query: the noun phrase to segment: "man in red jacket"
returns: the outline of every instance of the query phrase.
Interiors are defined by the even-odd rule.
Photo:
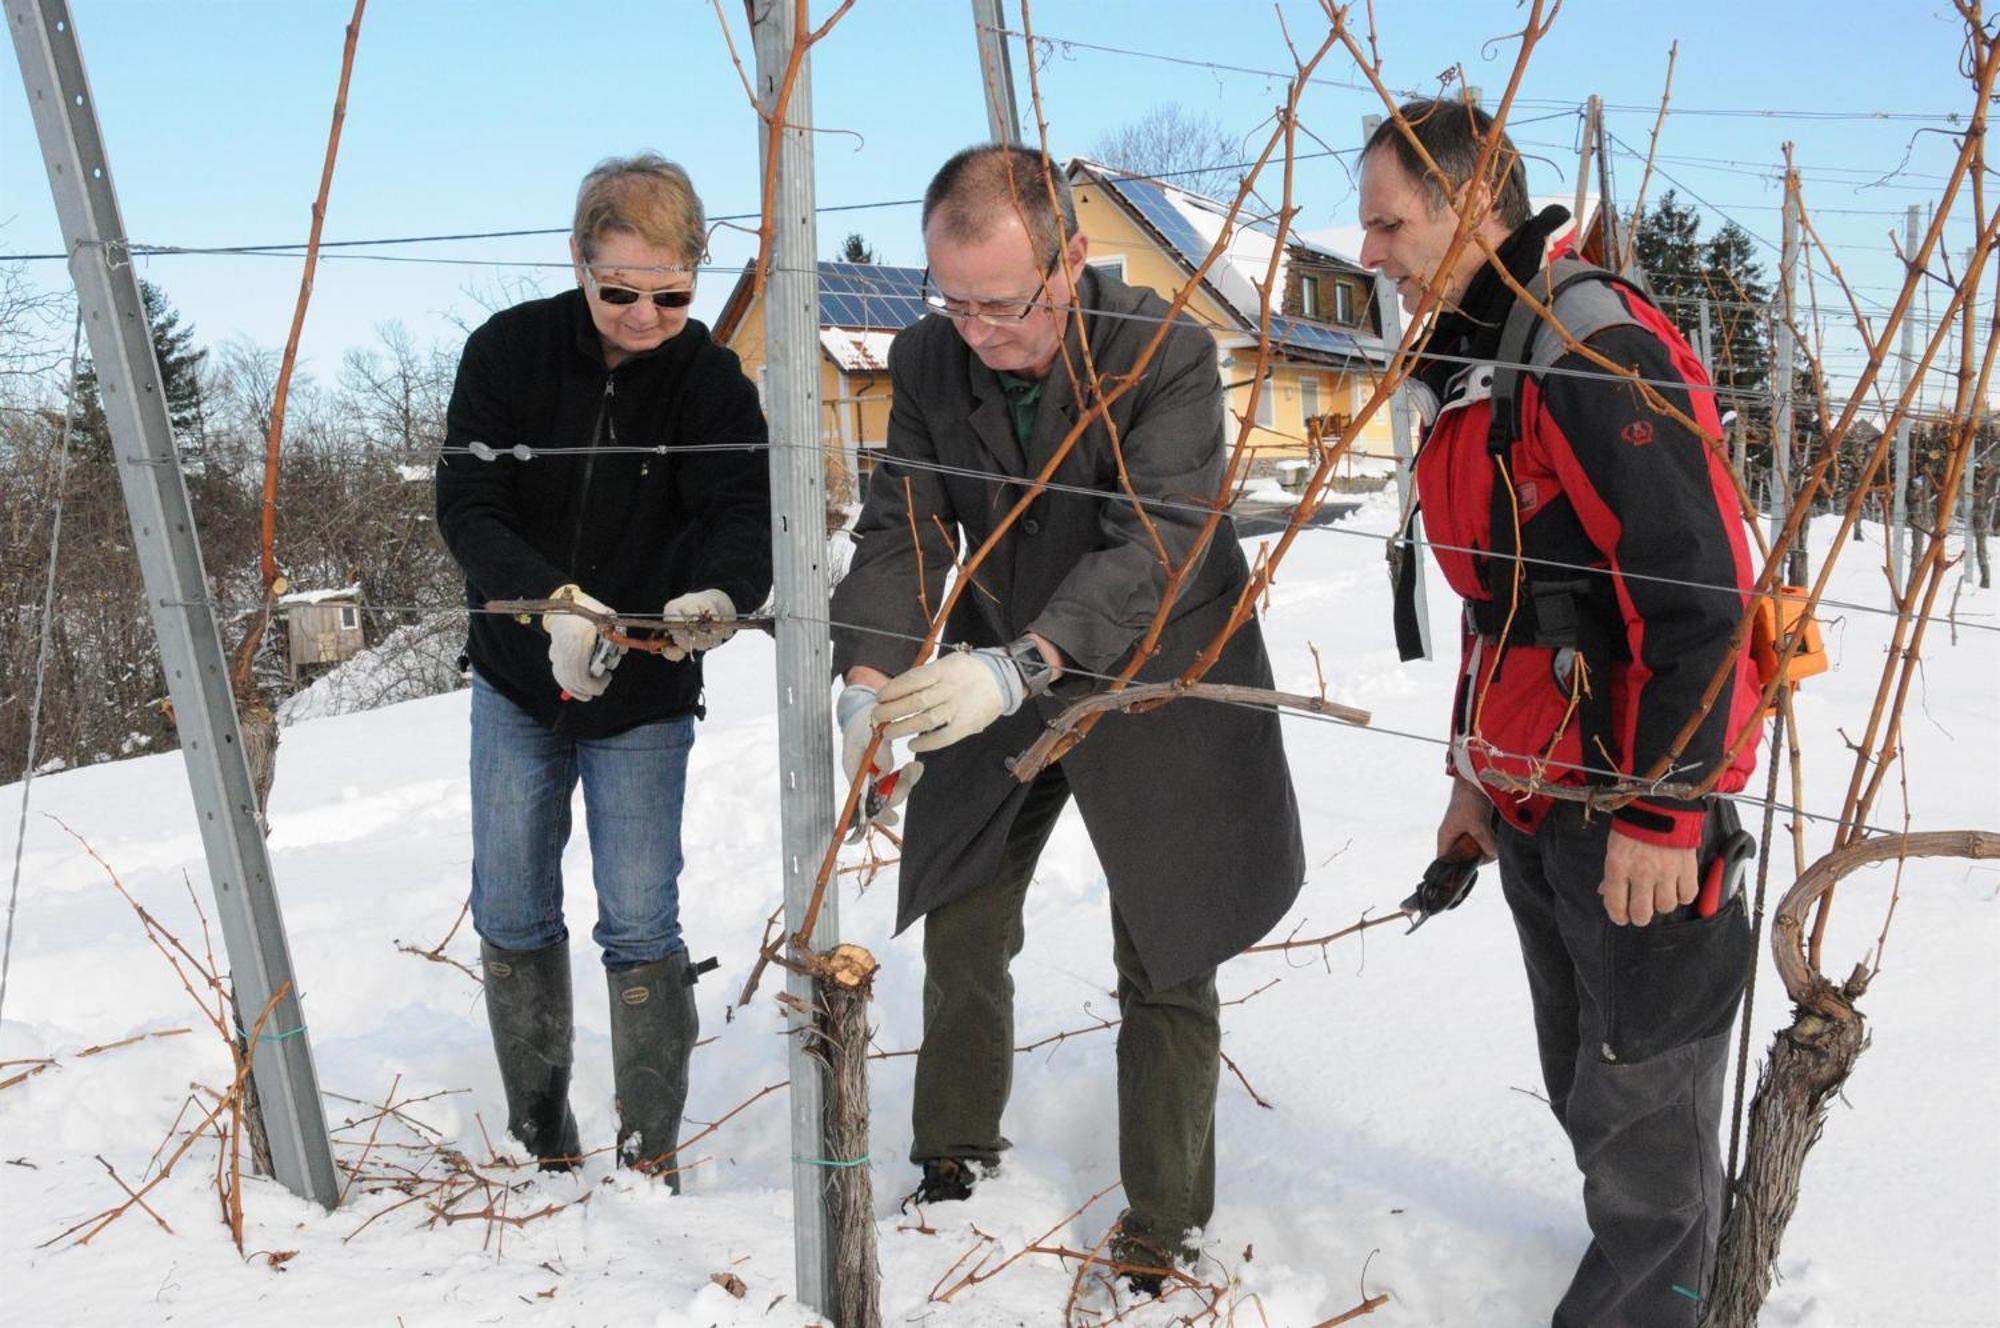
[[[1369,138],[1361,163],[1362,262],[1390,277],[1408,311],[1437,291],[1436,324],[1417,377],[1432,409],[1415,472],[1427,537],[1447,580],[1465,602],[1464,654],[1452,717],[1452,788],[1436,839],[1440,856],[1468,836],[1499,869],[1523,948],[1550,1105],[1573,1145],[1593,1239],[1553,1319],[1554,1325],[1694,1325],[1711,1272],[1725,1180],[1718,1141],[1728,1032],[1747,975],[1751,942],[1741,900],[1702,897],[1703,869],[1736,824],[1726,799],[1664,796],[1716,774],[1719,793],[1741,789],[1754,761],[1754,743],[1734,741],[1755,719],[1757,686],[1750,659],[1735,638],[1754,576],[1727,469],[1703,436],[1720,435],[1713,389],[1681,335],[1639,292],[1603,271],[1546,253],[1565,210],[1531,215],[1519,156],[1504,136],[1484,173],[1474,174],[1491,118],[1459,102],[1424,101],[1400,109],[1436,170],[1391,120]],[[1556,793],[1621,781],[1650,787],[1608,814]],[[1583,344],[1650,383],[1669,410],[1576,349]],[[1450,264],[1444,261],[1466,200],[1475,232]],[[1516,284],[1552,308],[1564,337],[1517,299]]]

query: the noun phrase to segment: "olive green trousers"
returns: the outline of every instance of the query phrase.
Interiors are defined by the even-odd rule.
[[[1039,776],[1014,820],[993,879],[924,917],[924,1033],[915,1075],[913,1162],[951,1157],[994,1163],[1010,1144],[999,1128],[1011,1088],[1015,1043],[1010,962],[1024,947],[1023,909],[1036,862],[1070,793],[1059,766]],[[1215,1158],[1214,1117],[1218,1079],[1220,1032],[1214,968],[1169,989],[1153,991],[1116,905],[1112,909],[1113,958],[1122,1020],[1117,1030],[1117,1111],[1120,1171],[1129,1204],[1125,1227],[1176,1247],[1184,1230],[1205,1225],[1213,1209]]]

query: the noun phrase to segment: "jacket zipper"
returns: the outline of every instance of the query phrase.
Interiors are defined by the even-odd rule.
[[[611,414],[616,381],[608,372],[591,438],[591,449],[586,454],[577,496],[576,518],[567,570],[574,577],[581,577],[580,558],[588,507],[588,495],[598,447],[606,440],[615,444],[615,422]]]

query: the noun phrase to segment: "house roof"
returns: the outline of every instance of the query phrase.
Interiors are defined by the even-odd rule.
[[[822,347],[840,369],[846,372],[881,372],[886,370],[889,348],[896,333],[884,330],[831,327],[821,329],[819,336]]]
[[[817,265],[820,327],[895,332],[915,322],[928,311],[922,300],[923,269],[882,265],[820,261]],[[727,344],[749,308],[754,263],[747,264],[715,324],[714,337]]]
[[[287,606],[307,606],[342,600],[359,600],[363,591],[359,583],[345,587],[295,591],[280,596],[277,603]]]
[[[1190,275],[1200,267],[1227,225],[1229,205],[1151,178],[1130,175],[1078,157],[1070,162],[1071,181],[1098,185],[1130,213]],[[1269,219],[1238,217],[1220,261],[1210,267],[1202,282],[1233,316],[1242,331],[1254,333],[1261,319],[1261,290],[1279,231]],[[1313,320],[1286,317],[1272,312],[1271,337],[1288,352],[1341,360],[1361,358],[1376,362],[1386,359],[1386,349],[1374,333]],[[1309,255],[1365,277],[1367,273],[1352,257],[1313,238],[1288,230],[1274,277],[1276,292],[1285,290],[1287,270],[1295,255]]]

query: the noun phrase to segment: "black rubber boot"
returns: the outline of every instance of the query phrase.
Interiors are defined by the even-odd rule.
[[[689,1063],[699,1026],[691,969],[685,949],[650,963],[607,971],[618,1128],[619,1164],[662,1176],[673,1193],[680,1193],[678,1146],[679,1130],[688,1088]]]
[[[1158,1238],[1128,1211],[1120,1216],[1117,1230],[1112,1235],[1107,1252],[1109,1260],[1124,1269],[1122,1275],[1130,1292],[1135,1296],[1160,1297],[1179,1265],[1192,1265],[1199,1257],[1199,1249]]]
[[[921,1178],[917,1190],[911,1197],[918,1205],[969,1200],[978,1178],[972,1162],[968,1159],[943,1158],[925,1161],[922,1165]]]
[[[577,1127],[567,1101],[572,1061],[572,1001],[567,941],[533,951],[507,950],[482,941],[481,958],[489,1020],[508,1109],[507,1130],[538,1158],[544,1171],[572,1171],[581,1161]]]

